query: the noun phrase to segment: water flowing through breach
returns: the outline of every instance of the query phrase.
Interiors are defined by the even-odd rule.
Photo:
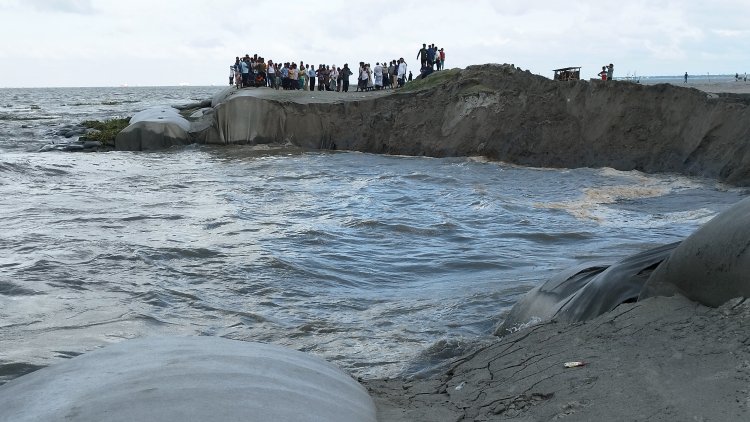
[[[465,350],[465,346],[487,338],[517,297],[561,269],[588,260],[612,261],[654,245],[678,240],[746,194],[707,180],[601,169],[555,170],[517,167],[470,158],[442,159],[382,156],[368,154],[307,152],[287,147],[191,147],[159,153],[114,153],[82,154],[32,152],[50,128],[36,119],[30,128],[23,120],[0,121],[0,251],[0,376],[3,380],[121,339],[161,334],[204,335],[268,342],[315,353],[360,376],[392,375],[403,370],[415,372]],[[63,122],[100,116],[99,106],[55,106]],[[109,114],[126,113],[137,102],[125,102]],[[89,107],[77,118],[68,114],[73,107]]]

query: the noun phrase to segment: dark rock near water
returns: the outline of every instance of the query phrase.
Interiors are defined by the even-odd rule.
[[[39,149],[39,152],[59,151],[72,152],[90,152],[99,151],[107,148],[104,147],[101,142],[97,141],[88,140],[84,137],[81,137],[68,142],[46,144]]]

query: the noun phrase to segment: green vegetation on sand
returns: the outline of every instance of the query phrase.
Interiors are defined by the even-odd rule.
[[[400,91],[405,92],[422,90],[435,87],[458,77],[460,73],[460,69],[457,68],[453,69],[438,71],[434,72],[425,78],[423,79],[416,79],[406,84]]]
[[[95,130],[85,135],[87,139],[101,142],[104,145],[113,145],[115,138],[119,132],[129,125],[129,118],[124,118],[122,119],[110,119],[103,121],[88,120],[81,123],[83,126]]]

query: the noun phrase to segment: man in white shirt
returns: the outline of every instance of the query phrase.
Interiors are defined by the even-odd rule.
[[[383,84],[383,69],[379,62],[377,62],[376,65],[373,70],[375,90],[379,90],[382,88]]]
[[[398,78],[398,85],[399,87],[403,87],[405,83],[406,78],[407,66],[403,58],[399,58],[398,72],[397,70]]]
[[[275,69],[272,60],[269,60],[267,65],[268,85],[269,87],[274,88],[275,82]]]

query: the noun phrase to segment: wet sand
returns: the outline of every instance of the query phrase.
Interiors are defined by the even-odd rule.
[[[662,297],[620,306],[612,312],[590,321],[568,325],[550,322],[513,334],[458,360],[442,375],[420,380],[389,379],[363,381],[375,399],[381,421],[452,421],[475,420],[549,421],[554,420],[589,421],[750,421],[750,301],[734,300],[717,309],[709,308],[680,297],[666,298]],[[566,368],[564,362],[582,361],[585,366]]]

